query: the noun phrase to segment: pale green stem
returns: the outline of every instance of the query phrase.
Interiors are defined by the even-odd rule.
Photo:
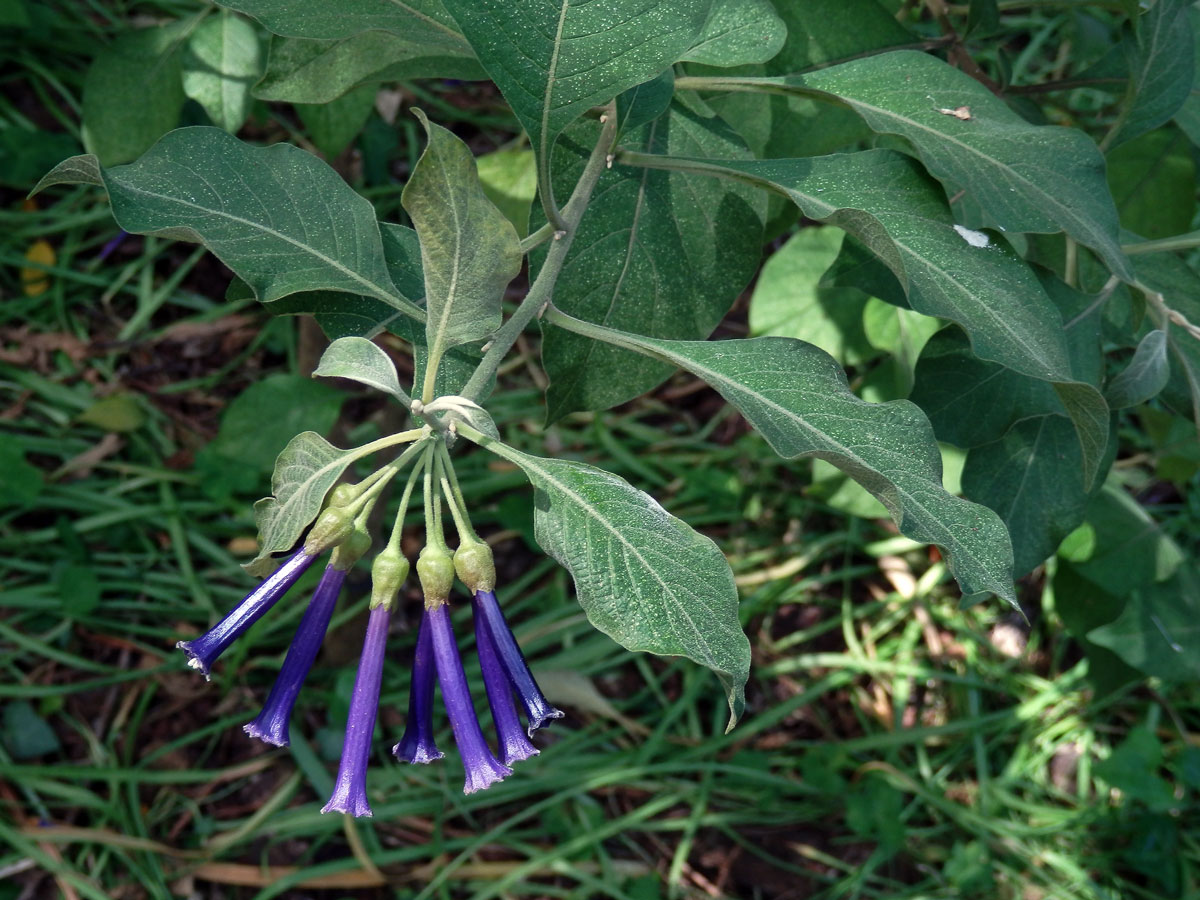
[[[398,444],[419,440],[427,431],[423,428],[418,428],[390,435],[364,445],[352,451],[350,463],[379,451]],[[383,477],[386,467],[376,471],[354,487],[356,498],[371,487],[379,478]]]
[[[423,456],[414,466],[408,478],[390,536],[387,546],[388,551],[400,552],[403,527],[404,520],[406,516],[412,493],[418,479],[422,474],[427,462],[427,458]]]
[[[465,501],[453,470],[453,466],[447,449],[443,443],[438,449],[438,475],[444,497],[451,512],[459,537],[459,543],[462,544],[472,538],[478,541],[478,536],[474,530],[467,515]]]
[[[434,479],[435,459],[435,450],[432,446],[428,448],[425,460],[424,483],[424,498],[426,525],[426,540],[428,544],[445,551],[450,552],[445,540],[442,524],[440,486]]]
[[[550,222],[547,222],[519,242],[522,255],[526,255],[534,249],[552,237],[555,231],[554,225]]]
[[[516,311],[493,336],[490,347],[461,393],[467,399],[479,402],[502,360],[534,317],[551,300],[557,278],[561,272],[573,239],[596,184],[609,163],[609,156],[615,140],[617,124],[614,104],[610,104],[601,133],[568,203],[563,207],[561,228],[556,231],[540,272]]]
[[[383,467],[370,479],[365,479],[363,483],[371,482],[354,501],[345,507],[346,512],[358,518],[361,514],[364,518],[369,514],[382,490],[393,477],[406,466],[417,453],[427,449],[422,442],[418,442],[404,451],[397,459]]]
[[[1156,240],[1123,244],[1121,249],[1128,255],[1134,255],[1192,249],[1200,245],[1200,231],[1194,231],[1189,233]]]

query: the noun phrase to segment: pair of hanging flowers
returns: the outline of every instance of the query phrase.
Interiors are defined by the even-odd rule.
[[[400,590],[411,568],[399,549],[403,523],[414,488],[423,475],[427,540],[415,566],[425,600],[412,667],[411,693],[405,730],[391,751],[401,762],[429,764],[445,756],[435,743],[434,698],[436,681],[465,772],[464,793],[482,790],[512,774],[512,765],[539,753],[529,739],[544,723],[564,715],[545,700],[505,619],[495,594],[495,565],[490,549],[472,530],[443,437],[427,432],[394,462],[358,484],[337,486],[301,547],[203,636],[177,644],[206,679],[219,656],[277,603],[317,559],[332,549],[328,564],[298,626],[277,679],[260,714],[243,728],[248,735],[279,747],[288,745],[290,717],[303,683],[319,651],[348,571],[365,555],[371,543],[365,523],[384,485],[415,458],[388,544],[373,560],[370,608],[364,642],[352,693],[339,769],[333,793],[322,811],[371,816],[366,790],[366,776],[377,716],[387,635]],[[477,649],[487,698],[496,730],[497,752],[493,752],[480,725],[451,624],[449,600],[456,574],[470,592]],[[443,498],[450,509],[459,535],[459,546],[452,554],[445,541],[441,515]],[[522,726],[517,700],[524,711],[527,729]]]

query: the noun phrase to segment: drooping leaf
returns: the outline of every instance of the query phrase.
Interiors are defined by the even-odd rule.
[[[218,128],[196,127],[173,130],[135,163],[105,170],[92,155],[65,160],[38,183],[35,192],[59,183],[92,183],[107,189],[117,223],[127,231],[202,243],[250,286],[257,298],[266,303],[299,291],[328,290],[369,295],[416,319],[423,319],[423,311],[399,291],[389,275],[373,207],[324,163],[297,147],[281,143],[267,148],[250,147]]]
[[[753,274],[761,255],[761,230],[766,198],[753,188],[696,176],[616,167],[602,174],[555,289],[555,304],[571,315],[616,327],[662,337],[700,338],[709,336]],[[543,362],[552,382],[546,398],[551,421],[573,411],[603,409],[635,397],[664,380],[671,370],[653,361],[552,327],[544,327]],[[702,156],[739,157],[747,154],[739,139],[722,123],[676,102],[667,114],[623,137],[623,145]],[[595,138],[595,123],[581,123],[562,140],[554,165],[555,178],[571,184]],[[531,266],[538,267],[545,252],[532,255]]]
[[[378,345],[362,337],[348,336],[333,341],[322,355],[319,365],[314,372],[314,376],[347,378],[392,395],[407,405],[407,396],[401,387],[395,366],[390,356]]]
[[[733,404],[783,458],[816,457],[832,463],[868,489],[885,505],[902,533],[916,540],[940,546],[965,595],[991,591],[1016,606],[1011,573],[1012,551],[1003,523],[990,509],[949,495],[942,486],[940,456],[929,422],[916,406],[904,400],[870,405],[850,392],[844,372],[831,357],[812,345],[782,337],[721,341],[665,341],[574,323],[571,327],[683,368],[703,379]],[[563,325],[562,314],[553,312],[553,319]]]
[[[178,123],[185,96],[183,88],[180,46],[181,26],[177,23],[166,27],[153,27],[125,34],[99,52],[85,75],[82,102],[83,134],[85,148],[108,167],[135,159]]]
[[[750,302],[749,325],[752,336],[792,337],[816,345],[844,365],[857,364],[878,354],[864,333],[863,315],[868,297],[855,289],[823,287],[820,283],[823,274],[837,257],[844,234],[840,229],[829,227],[803,228],[771,255],[760,271]]]
[[[715,0],[707,22],[698,40],[681,58],[686,61],[724,67],[766,62],[779,52],[787,35],[786,27],[769,0]]]
[[[354,450],[339,450],[315,432],[307,431],[296,435],[278,456],[272,479],[272,496],[258,501],[255,505],[255,518],[259,533],[260,550],[257,556],[243,567],[251,574],[260,577],[270,573],[275,566],[269,554],[290,549],[320,511],[326,495],[357,455]]]
[[[435,366],[447,348],[488,337],[502,321],[501,303],[505,288],[520,270],[522,255],[514,226],[488,198],[479,183],[475,162],[468,147],[448,130],[429,122],[423,113],[416,111],[428,135],[428,143],[403,191],[402,202],[413,221],[420,243],[426,290],[426,343]]]
[[[1112,409],[1121,409],[1140,404],[1157,395],[1167,384],[1170,375],[1167,351],[1167,333],[1159,328],[1147,333],[1139,343],[1133,357],[1125,368],[1108,385],[1105,394],[1107,402]]]
[[[1190,143],[1181,132],[1173,128],[1162,128],[1128,142],[1109,153],[1107,159],[1107,179],[1119,212],[1122,227],[1150,239],[1158,239],[1181,233],[1189,229],[1196,207],[1195,190],[1196,168]]]
[[[1155,253],[1135,257],[1135,270],[1140,283],[1161,295],[1163,309],[1176,311],[1187,323],[1200,324],[1200,277],[1185,260],[1173,253]],[[1166,325],[1171,374],[1162,396],[1176,411],[1185,412],[1189,411],[1200,430],[1200,338],[1179,321],[1168,318]]]
[[[262,71],[262,52],[254,26],[222,9],[217,15],[207,18],[198,25],[189,38],[183,60],[183,89],[186,94],[202,106],[214,124],[235,135],[245,121],[250,108],[250,88]]]
[[[334,100],[359,85],[418,78],[455,78],[465,80],[479,80],[487,77],[464,43],[461,55],[436,51],[428,45],[386,31],[366,31],[335,40],[314,40],[273,36],[269,46],[267,64],[262,79],[253,87],[253,94],[260,99],[313,104],[325,103]]]
[[[1078,430],[1084,455],[1084,481],[1091,485],[1107,440],[1107,408],[1097,388],[1074,380],[1068,350],[1060,328],[1046,325],[1060,320],[1056,308],[1030,267],[998,239],[957,226],[938,187],[927,179],[913,160],[891,151],[880,150],[807,159],[786,160],[722,161],[654,157],[636,152],[623,157],[635,164],[710,173],[759,185],[790,197],[807,217],[837,225],[855,236],[879,256],[907,287],[909,303],[915,311],[956,322],[968,332],[975,354],[1037,379],[1051,381]]]
[[[374,106],[377,89],[374,85],[362,85],[333,100],[319,104],[296,104],[296,111],[308,131],[314,145],[328,160],[332,160],[344,150],[362,130]]]
[[[468,0],[447,0],[446,6],[474,50],[483,67],[501,91],[529,136],[538,160],[547,161],[556,137],[588,108],[606,103],[622,92],[656,77],[694,46],[707,21],[712,0],[615,0],[574,4],[567,0],[540,0],[528,3]]]
[[[996,511],[1005,523],[1012,538],[1014,557],[1014,573],[1018,577],[1028,573],[1053,553],[1064,537],[1082,523],[1089,497],[1078,475],[1082,463],[1080,447],[1071,422],[1059,414],[1020,419],[1000,440],[976,447],[968,453],[961,486],[967,497]]]
[[[1194,37],[1191,31],[1188,11],[1192,4],[1191,0],[1158,0],[1136,20],[1136,37],[1126,39],[1124,46],[1129,72],[1129,80],[1119,127],[1107,144],[1114,147],[1156,128],[1175,115],[1189,95],[1194,79]]]
[[[1194,681],[1200,673],[1200,576],[1193,565],[1185,564],[1169,580],[1144,586],[1133,592],[1117,619],[1090,632],[1089,638],[1101,646],[1109,648],[1128,664],[1149,675],[1175,681]]]
[[[906,138],[933,175],[964,192],[987,218],[980,223],[1015,232],[1064,232],[1097,252],[1112,271],[1127,279],[1132,274],[1119,246],[1116,210],[1105,188],[1103,159],[1092,140],[1079,130],[1028,124],[976,80],[932,56],[914,51],[902,50],[870,56],[807,74],[757,79],[737,78],[713,79],[713,88],[769,90],[835,100],[856,111],[873,130]],[[964,106],[970,114],[966,120],[952,113]]]
[[[579,462],[535,457],[490,440],[484,446],[520,467],[535,487],[535,533],[538,544],[571,573],[579,601],[591,623],[629,650],[684,656],[713,670],[726,688],[730,710],[730,729],[744,709],[744,689],[750,665],[750,647],[738,619],[738,595],[729,566],[716,544],[670,514],[654,499],[611,473]]]

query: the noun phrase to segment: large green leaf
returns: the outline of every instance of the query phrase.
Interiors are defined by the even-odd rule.
[[[787,39],[779,54],[768,63],[770,74],[793,74],[814,66],[841,61],[871,52],[918,42],[918,38],[902,26],[878,0],[805,0],[801,2],[777,1],[776,7],[787,29]]]
[[[489,75],[497,85],[530,137],[538,159],[544,167],[556,137],[588,108],[608,102],[623,91],[655,78],[695,45],[707,22],[712,0],[599,0],[574,4],[567,0],[532,0],[518,4],[501,0],[447,0],[446,4]]]
[[[136,158],[179,122],[180,113],[186,98],[183,90],[180,44],[183,34],[180,22],[170,26],[149,28],[124,34],[111,44],[100,49],[84,77],[82,104],[82,134],[85,148],[107,166],[128,162]]]
[[[599,340],[609,341],[690,371],[711,385],[739,410],[783,458],[814,457],[828,461],[858,481],[882,502],[905,536],[940,546],[965,595],[991,591],[1016,606],[1011,572],[1012,551],[1005,527],[992,510],[949,495],[941,485],[941,459],[929,422],[916,406],[904,400],[871,405],[850,392],[844,372],[830,356],[812,345],[783,337],[720,341],[663,341],[570,321],[555,309],[546,316]]]
[[[253,88],[254,95],[260,99],[314,104],[332,101],[358,85],[418,78],[455,78],[467,80],[482,80],[486,75],[467,47],[463,51],[466,55],[432,52],[424,45],[390,32],[366,31],[335,40],[314,40],[273,36],[269,48],[267,65],[262,78]]]
[[[1031,268],[1001,240],[957,226],[937,185],[924,176],[915,160],[891,151],[881,150],[806,159],[787,160],[723,161],[665,158],[630,152],[622,158],[635,164],[701,172],[741,180],[780,192],[792,199],[806,216],[836,225],[854,235],[881,258],[906,287],[913,310],[959,323],[969,335],[975,354],[1031,377],[1052,382],[1078,430],[1084,455],[1084,479],[1090,486],[1107,442],[1107,408],[1098,389],[1075,381],[1057,310]]]
[[[928,54],[903,50],[872,56],[806,74],[768,78],[711,78],[706,86],[714,89],[775,91],[836,100],[857,112],[874,131],[905,137],[932,173],[955,189],[964,191],[974,207],[984,212],[984,224],[1015,232],[1064,232],[1096,251],[1113,272],[1128,278],[1131,271],[1119,245],[1117,213],[1105,186],[1103,158],[1090,138],[1079,130],[1028,124],[976,80]],[[970,111],[966,120],[952,113],[964,106]]]
[[[615,327],[668,338],[703,338],[711,333],[753,274],[761,257],[761,230],[767,199],[754,188],[692,175],[615,167],[601,175],[555,290],[555,304],[571,315]],[[544,364],[551,381],[547,399],[551,420],[573,411],[602,409],[634,398],[667,378],[671,369],[640,356],[547,326],[542,350]],[[623,146],[708,157],[746,157],[744,145],[723,123],[676,102],[667,114],[625,135]],[[595,139],[596,123],[580,123],[564,136],[554,162],[555,180],[564,185],[572,183]],[[532,258],[536,269],[544,250]]]
[[[362,130],[374,108],[377,89],[374,85],[362,85],[329,102],[318,104],[296,104],[296,111],[308,132],[313,144],[327,160],[333,160],[349,145]]]
[[[1128,664],[1147,674],[1174,681],[1193,682],[1200,674],[1200,575],[1193,565],[1183,565],[1169,581],[1145,586],[1134,592],[1117,619],[1090,632],[1088,637],[1097,644],[1110,649]]]
[[[325,350],[313,375],[325,377],[350,379],[390,394],[408,406],[408,399],[400,384],[395,365],[387,352],[371,341],[358,336],[345,336],[333,341]]]
[[[723,67],[766,62],[778,53],[787,35],[786,27],[769,0],[715,0],[709,18],[699,39],[681,59],[687,61]]]
[[[1129,67],[1129,81],[1118,128],[1106,144],[1114,146],[1139,136],[1159,126],[1176,114],[1189,96],[1194,78],[1194,37],[1191,31],[1188,11],[1194,0],[1158,0],[1136,21],[1136,37],[1126,40],[1125,49]]]
[[[338,0],[337,4],[323,0],[222,0],[220,5],[251,15],[273,34],[289,37],[333,40],[372,30],[388,31],[403,37],[415,46],[423,45],[427,56],[435,51],[470,55],[469,46],[440,0]]]
[[[189,37],[183,62],[183,88],[186,94],[201,105],[214,124],[231,133],[236,133],[245,121],[250,107],[250,87],[262,70],[262,52],[255,29],[250,23],[222,9],[218,14],[202,21]]]
[[[269,302],[299,291],[327,290],[365,294],[420,320],[425,313],[399,291],[388,273],[380,233],[371,204],[356,193],[326,164],[295,146],[284,144],[255,149],[217,128],[195,127],[172,131],[133,164],[104,170],[93,155],[67,159],[43,178],[34,191],[59,183],[91,183],[107,189],[116,221],[124,230],[202,243],[248,284],[260,301]]]
[[[1109,153],[1107,159],[1107,179],[1119,212],[1122,227],[1150,239],[1160,239],[1187,231],[1190,227],[1197,205],[1195,193],[1196,171],[1192,147],[1185,135],[1175,128],[1161,128],[1126,143]]]
[[[1060,415],[1045,415],[1020,420],[999,440],[972,449],[967,457],[962,476],[962,488],[967,497],[997,511],[1012,537],[1015,575],[1023,576],[1053,554],[1064,537],[1082,522],[1089,496],[1078,476],[1082,462],[1080,449],[1071,421]]]
[[[536,542],[571,573],[579,601],[591,624],[630,650],[688,657],[715,672],[727,690],[731,729],[743,711],[751,650],[738,618],[738,596],[729,565],[715,543],[668,513],[656,500],[609,472],[578,462],[534,457],[495,441],[484,440],[484,446],[521,467],[536,489],[534,521]]]
[[[502,322],[501,303],[505,287],[518,273],[523,257],[514,226],[488,198],[480,185],[473,155],[463,142],[446,129],[429,122],[423,113],[415,111],[428,135],[428,144],[403,190],[402,201],[413,222],[419,238],[426,289],[426,341],[432,359],[438,362],[447,348],[484,338],[496,330]]]
[[[1195,60],[1200,58],[1200,11],[1193,5],[1187,11],[1187,29],[1191,33],[1193,42],[1193,62],[1194,74],[1191,89],[1187,98],[1174,116],[1174,121],[1187,135],[1194,144],[1200,145],[1200,66],[1195,66]]]

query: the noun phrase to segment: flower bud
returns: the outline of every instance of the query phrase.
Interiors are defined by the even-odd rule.
[[[348,538],[354,529],[353,517],[343,510],[336,508],[327,508],[318,516],[309,533],[304,545],[305,552],[314,556],[340,544]]]
[[[493,554],[489,546],[481,541],[471,540],[460,545],[453,557],[454,566],[458,576],[472,594],[479,590],[490,591],[495,588],[496,574]]]
[[[353,567],[369,550],[371,545],[371,538],[364,528],[356,527],[346,539],[334,549],[331,564],[340,571],[346,571]]]
[[[374,609],[379,606],[386,606],[390,609],[393,605],[401,587],[408,576],[410,569],[410,562],[396,549],[387,548],[375,557],[372,566],[372,589],[370,609]]]
[[[433,609],[445,603],[452,587],[455,575],[454,565],[450,556],[445,549],[428,545],[420,552],[416,566],[427,609]]]
[[[341,508],[350,505],[357,497],[359,492],[356,486],[345,483],[341,483],[334,487],[332,491],[327,498],[326,507],[333,508]]]

